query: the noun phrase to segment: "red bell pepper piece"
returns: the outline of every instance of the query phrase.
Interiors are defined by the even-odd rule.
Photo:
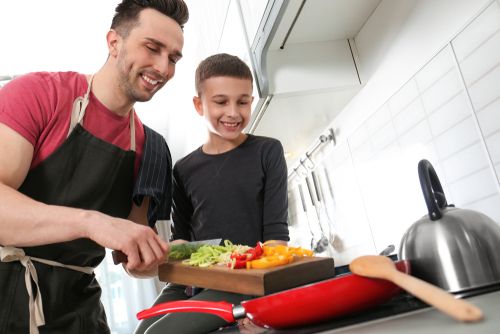
[[[247,267],[247,261],[246,259],[242,260],[234,259],[226,265],[229,266],[227,267],[234,269],[242,269]]]

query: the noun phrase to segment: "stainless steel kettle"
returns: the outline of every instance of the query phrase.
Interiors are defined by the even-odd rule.
[[[429,214],[423,217],[409,228],[401,240],[398,258],[410,261],[412,275],[420,278],[438,286],[450,292],[462,292],[500,282],[500,252],[496,249],[500,248],[500,225],[484,214],[471,210],[455,208],[453,204],[448,204],[438,177],[431,163],[426,160],[420,160],[418,167],[419,179]]]

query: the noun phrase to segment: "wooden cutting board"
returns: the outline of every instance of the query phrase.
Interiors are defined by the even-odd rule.
[[[334,277],[334,262],[333,258],[327,257],[301,257],[289,264],[267,269],[232,269],[222,266],[212,266],[203,268],[186,265],[181,263],[183,261],[171,261],[159,266],[159,279],[162,281],[186,285],[256,296],[261,296],[280,291],[330,278]]]

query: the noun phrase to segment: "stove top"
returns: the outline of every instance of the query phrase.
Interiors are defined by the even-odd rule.
[[[280,330],[267,329],[251,325],[248,327],[240,328],[236,325],[227,327],[212,333],[225,334],[234,334],[238,333],[245,334],[302,334],[317,333],[329,330],[333,330],[348,326],[385,318],[429,307],[427,304],[407,293],[403,292],[393,298],[387,302],[358,313],[333,319],[322,323],[314,324],[302,327]],[[455,294],[461,298],[465,298],[487,293],[500,290],[500,283],[496,284],[463,292]],[[344,267],[335,271],[341,275],[349,273]]]

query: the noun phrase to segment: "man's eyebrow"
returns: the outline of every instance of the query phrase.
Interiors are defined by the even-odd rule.
[[[145,39],[155,44],[160,47],[165,48],[167,48],[167,46],[163,43],[156,39],[149,37],[145,37]],[[175,54],[177,57],[181,58],[183,57],[182,53],[178,50],[174,50]]]

